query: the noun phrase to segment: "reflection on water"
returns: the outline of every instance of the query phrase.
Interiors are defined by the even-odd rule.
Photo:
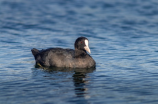
[[[33,75],[34,77],[40,75],[38,74],[42,75],[37,71],[41,71],[41,73],[45,73],[43,72],[47,73],[47,74],[43,76],[47,78],[47,79],[55,81],[56,80],[58,81],[59,80],[58,77],[61,78],[61,76],[65,76],[66,74],[66,76],[70,75],[72,80],[74,84],[73,83],[74,87],[74,91],[76,95],[76,97],[81,97],[85,99],[90,98],[89,97],[89,96],[87,92],[88,88],[86,86],[88,85],[89,79],[88,81],[89,76],[86,74],[91,73],[95,70],[95,68],[81,69],[65,68],[52,67],[50,68],[36,66],[35,65],[36,69],[33,69]],[[52,78],[52,76],[54,76],[55,74],[56,78]],[[58,74],[61,72],[62,72],[62,74]],[[41,69],[37,69],[37,67],[39,68]],[[87,100],[83,101],[85,102]],[[58,75],[60,76],[57,76]]]
[[[78,97],[84,97],[86,93],[87,87],[86,89],[86,85],[88,82],[86,79],[85,81],[86,75],[87,74],[79,72],[75,72],[74,76],[73,74],[73,79],[75,88],[75,92]]]
[[[75,88],[75,92],[78,97],[85,97],[86,99],[87,95],[86,96],[87,93],[85,92],[89,89],[87,88],[86,87],[87,83],[88,85],[88,80],[86,79],[87,77],[87,73],[90,73],[94,71],[96,69],[94,68],[90,69],[89,70],[87,69],[81,69],[75,70],[75,73],[73,75],[73,79]]]

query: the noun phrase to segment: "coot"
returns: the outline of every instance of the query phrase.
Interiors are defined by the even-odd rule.
[[[76,39],[74,46],[75,46],[75,50],[71,49],[55,48],[51,48],[44,50],[38,50],[34,48],[31,50],[36,62],[36,65],[39,65],[45,67],[58,67],[75,68],[90,68],[95,67],[96,64],[92,57],[88,54],[87,53],[87,52],[91,53],[89,48],[88,43],[89,42],[87,38],[85,37],[80,37]]]

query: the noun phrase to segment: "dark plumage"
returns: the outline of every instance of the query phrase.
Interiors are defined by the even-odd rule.
[[[54,48],[50,48],[45,50],[42,50],[40,51],[34,48],[31,50],[36,62],[36,64],[40,65],[44,67],[46,66],[49,67],[61,67],[78,68],[90,68],[95,67],[96,64],[92,57],[88,54],[86,53],[89,52],[90,54],[90,50],[88,46],[88,39],[84,37],[79,37],[75,42],[74,47],[75,45],[75,50],[71,49]]]

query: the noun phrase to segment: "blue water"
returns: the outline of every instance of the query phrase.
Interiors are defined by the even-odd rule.
[[[74,103],[81,104],[147,104],[158,104],[158,24],[158,0],[86,0],[0,0],[0,104],[70,104]],[[53,47],[74,48],[74,40],[80,36],[84,36],[88,38],[90,43],[89,44],[91,51],[91,55],[97,63],[96,70],[88,70],[84,69],[74,70],[66,69],[60,70],[56,69],[48,70],[34,68],[34,59],[30,51],[32,48],[43,49]]]

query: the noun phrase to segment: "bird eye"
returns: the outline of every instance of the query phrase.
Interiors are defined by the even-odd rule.
[[[82,44],[84,42],[81,41],[80,43]]]

